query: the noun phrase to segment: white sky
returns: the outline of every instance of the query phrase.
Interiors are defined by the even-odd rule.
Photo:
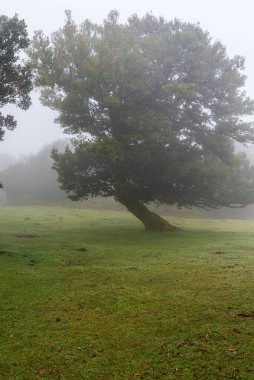
[[[218,39],[225,45],[230,56],[241,54],[246,58],[246,74],[248,78],[246,84],[247,94],[254,98],[254,40],[253,36],[254,14],[254,0],[153,0],[94,0],[90,1],[80,0],[0,0],[0,14],[4,14],[10,17],[16,13],[25,20],[31,37],[34,30],[42,29],[47,35],[63,25],[65,17],[64,10],[68,9],[72,10],[73,19],[79,22],[88,19],[100,23],[112,9],[117,9],[120,13],[122,21],[135,12],[140,16],[150,11],[156,16],[162,16],[168,19],[178,18],[184,21],[199,22],[202,28],[208,31],[214,39]],[[15,131],[6,133],[5,141],[0,142],[0,152],[9,153],[17,156],[35,153],[43,146],[63,136],[59,126],[54,123],[55,113],[40,105],[35,94],[33,107],[25,112],[15,108],[10,108],[18,121],[18,126]]]

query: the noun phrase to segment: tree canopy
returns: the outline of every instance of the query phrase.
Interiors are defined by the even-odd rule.
[[[52,34],[51,39],[36,31],[30,51],[31,62],[34,68],[36,85],[41,89],[41,99],[43,104],[59,112],[58,121],[67,133],[77,135],[74,149],[67,148],[64,153],[53,151],[54,166],[58,173],[61,186],[72,199],[85,199],[89,196],[113,196],[144,223],[146,230],[167,230],[173,227],[157,215],[149,211],[145,205],[154,202],[189,207],[217,208],[221,206],[238,207],[254,202],[254,178],[253,171],[245,157],[235,153],[234,142],[253,143],[254,131],[252,123],[246,121],[245,116],[253,114],[254,102],[245,95],[244,59],[239,56],[229,58],[223,45],[213,39],[196,24],[184,23],[177,20],[170,21],[148,14],[140,19],[137,15],[131,16],[126,23],[119,23],[117,11],[112,11],[100,26],[87,20],[78,26],[72,20],[70,12],[66,12],[67,19],[63,28]]]
[[[9,104],[14,104],[24,110],[28,109],[31,102],[29,94],[32,89],[31,72],[29,64],[21,61],[22,53],[28,46],[29,42],[26,27],[24,20],[19,20],[16,14],[12,19],[2,15],[0,18],[0,109]],[[14,117],[10,114],[5,115],[0,111],[0,141],[2,140],[6,129],[12,130],[16,127],[17,123]]]

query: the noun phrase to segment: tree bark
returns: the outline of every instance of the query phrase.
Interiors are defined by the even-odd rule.
[[[121,203],[135,216],[143,223],[146,231],[176,231],[180,229],[172,225],[164,219],[157,214],[151,211],[141,202],[134,197],[129,195],[118,195],[117,200]]]

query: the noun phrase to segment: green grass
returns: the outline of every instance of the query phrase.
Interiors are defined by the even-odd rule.
[[[117,212],[90,211],[74,208],[21,207],[0,209],[0,380],[64,379],[109,380],[114,379],[125,380],[138,378],[147,380],[180,379],[254,379],[254,222],[230,220],[173,219],[169,220],[183,229],[179,232],[169,233],[146,233],[138,222],[127,213]]]

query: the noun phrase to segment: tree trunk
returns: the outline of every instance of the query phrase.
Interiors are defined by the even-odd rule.
[[[121,203],[134,215],[143,223],[146,231],[173,231],[180,230],[174,226],[169,223],[164,219],[157,214],[151,211],[142,203],[138,200],[132,196],[124,194],[126,195],[121,195],[117,196],[117,200]]]

